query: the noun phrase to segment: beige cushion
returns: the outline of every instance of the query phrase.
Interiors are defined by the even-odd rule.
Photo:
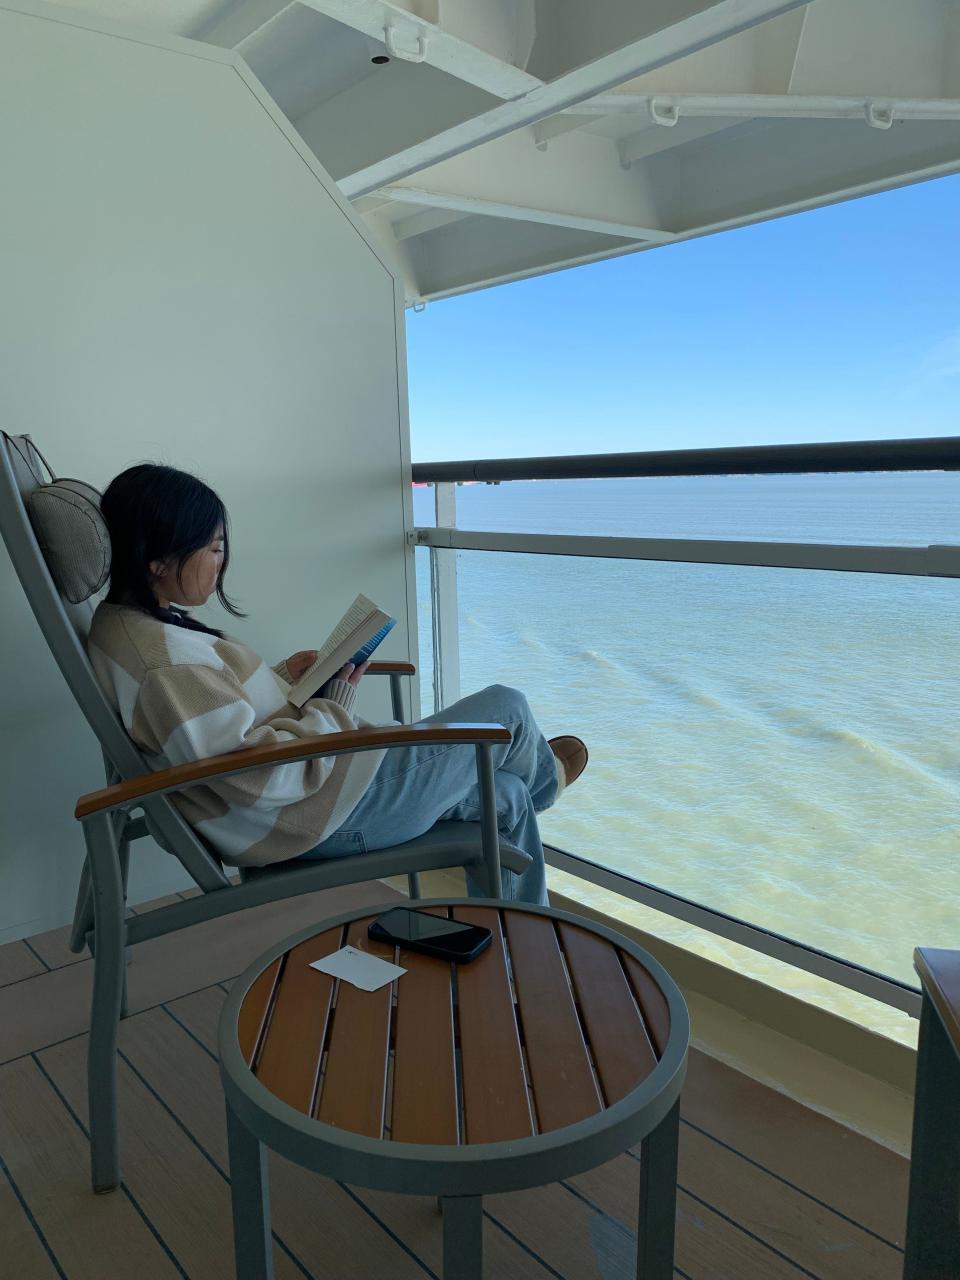
[[[60,592],[70,603],[79,604],[94,595],[106,583],[110,567],[110,538],[99,507],[100,495],[96,489],[79,480],[59,479],[33,489],[27,500],[28,514],[49,570]]]

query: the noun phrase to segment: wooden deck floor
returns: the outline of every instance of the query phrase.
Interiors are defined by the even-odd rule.
[[[88,1187],[84,1036],[92,964],[67,952],[63,930],[0,948],[0,1276],[14,1280],[165,1280],[231,1280],[233,1269],[224,1118],[215,1057],[215,1029],[229,980],[272,942],[316,919],[392,896],[385,887],[368,884],[262,908],[139,946],[130,971],[131,1015],[121,1027],[120,1089],[124,1187],[113,1195],[94,1197]],[[677,1275],[692,1280],[899,1280],[908,1166],[903,1159],[695,1051],[684,1094],[681,1140]],[[419,1280],[440,1275],[440,1221],[434,1202],[338,1186],[274,1157],[271,1168],[277,1280]],[[498,1280],[616,1280],[631,1276],[639,1169],[636,1155],[626,1154],[606,1166],[560,1184],[485,1200],[485,1275]]]

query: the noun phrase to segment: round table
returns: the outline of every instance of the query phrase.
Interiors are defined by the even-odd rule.
[[[642,1142],[637,1275],[644,1280],[673,1280],[679,1098],[688,1059],[689,1021],[683,998],[671,978],[651,955],[609,928],[560,910],[487,900],[417,901],[416,908],[491,928],[493,944],[472,963],[457,965],[368,939],[367,924],[397,901],[343,915],[302,931],[260,956],[232,986],[219,1027],[220,1069],[226,1100],[238,1280],[273,1280],[265,1146],[306,1167],[352,1185],[441,1198],[445,1280],[480,1280],[482,1195],[543,1185],[580,1173]],[[310,967],[346,944],[398,963],[408,971],[389,986],[368,993]]]

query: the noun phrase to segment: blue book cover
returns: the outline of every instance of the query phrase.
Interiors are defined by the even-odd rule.
[[[349,660],[355,667],[360,665],[367,660],[396,624],[395,619],[390,618],[383,627],[370,638]]]

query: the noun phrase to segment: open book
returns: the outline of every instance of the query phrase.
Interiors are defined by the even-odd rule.
[[[319,651],[317,660],[290,689],[287,695],[289,701],[299,708],[348,662],[358,666],[368,658],[395,625],[395,620],[362,595],[358,596]]]

